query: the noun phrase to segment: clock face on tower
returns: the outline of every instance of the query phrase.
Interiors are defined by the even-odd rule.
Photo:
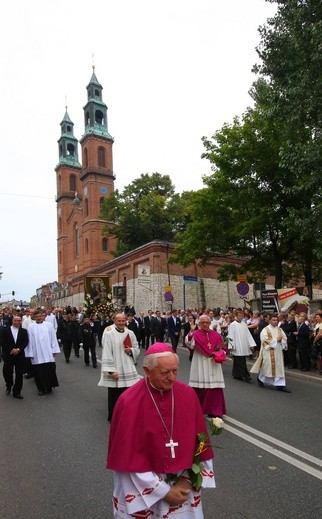
[[[100,193],[104,195],[106,195],[108,192],[108,188],[105,186],[101,186],[99,189]]]
[[[86,186],[84,189],[84,195],[87,196],[88,194],[88,189]]]

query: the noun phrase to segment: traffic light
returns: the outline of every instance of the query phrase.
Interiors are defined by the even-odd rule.
[[[15,294],[15,291],[12,291],[12,296],[16,295]]]

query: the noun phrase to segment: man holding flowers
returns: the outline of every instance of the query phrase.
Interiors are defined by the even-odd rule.
[[[122,394],[115,407],[110,433],[107,463],[107,468],[114,471],[114,519],[159,517],[171,518],[203,519],[200,487],[215,487],[212,462],[213,454],[201,408],[195,393],[189,386],[176,380],[178,367],[178,358],[169,345],[162,343],[155,343],[146,351],[143,366],[146,376]]]

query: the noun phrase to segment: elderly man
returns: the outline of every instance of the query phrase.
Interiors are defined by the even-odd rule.
[[[126,389],[136,383],[141,377],[137,372],[135,365],[140,352],[135,334],[126,327],[126,316],[122,313],[117,313],[114,318],[114,325],[104,330],[102,341],[103,350],[102,354],[101,377],[98,385],[108,387],[108,421],[112,420],[113,411],[118,398]]]
[[[211,329],[211,319],[209,315],[204,314],[199,317],[199,325],[200,329],[196,329],[196,324],[190,324],[190,331],[186,337],[186,344],[193,353],[190,372],[189,385],[194,388],[202,407],[203,413],[211,417],[222,417],[226,412],[226,408],[223,389],[225,386],[222,368],[220,363],[215,360],[216,355],[220,353],[222,362],[225,358],[224,345],[221,335],[216,331]]]
[[[198,443],[197,435],[201,433],[207,435],[207,430],[199,402],[192,388],[176,380],[179,359],[170,346],[162,343],[155,343],[146,352],[143,365],[146,377],[122,394],[116,405],[110,432],[107,467],[114,471],[114,518],[120,519],[148,517],[196,519],[203,518],[200,489],[192,488],[189,472],[191,468]],[[212,463],[212,450],[207,440],[200,457],[204,467],[202,473],[202,487],[215,487]],[[178,477],[174,479],[168,477],[174,474]]]

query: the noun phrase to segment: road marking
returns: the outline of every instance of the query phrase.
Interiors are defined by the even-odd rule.
[[[322,467],[322,460],[310,455],[279,440],[275,438],[242,423],[228,416],[225,416],[225,424],[227,421],[257,436],[259,436],[262,440],[266,440],[276,446],[280,447],[285,450],[290,452],[318,466]]]
[[[311,466],[279,450],[274,445],[269,445],[258,439],[230,425],[226,422],[231,422],[239,427],[248,431],[255,435],[280,447],[306,460],[319,466],[322,466],[322,461],[304,452],[290,446],[276,439],[231,418],[227,416],[224,417],[225,423],[225,429],[230,432],[251,443],[290,464],[309,474],[310,475],[322,480],[322,471]]]

